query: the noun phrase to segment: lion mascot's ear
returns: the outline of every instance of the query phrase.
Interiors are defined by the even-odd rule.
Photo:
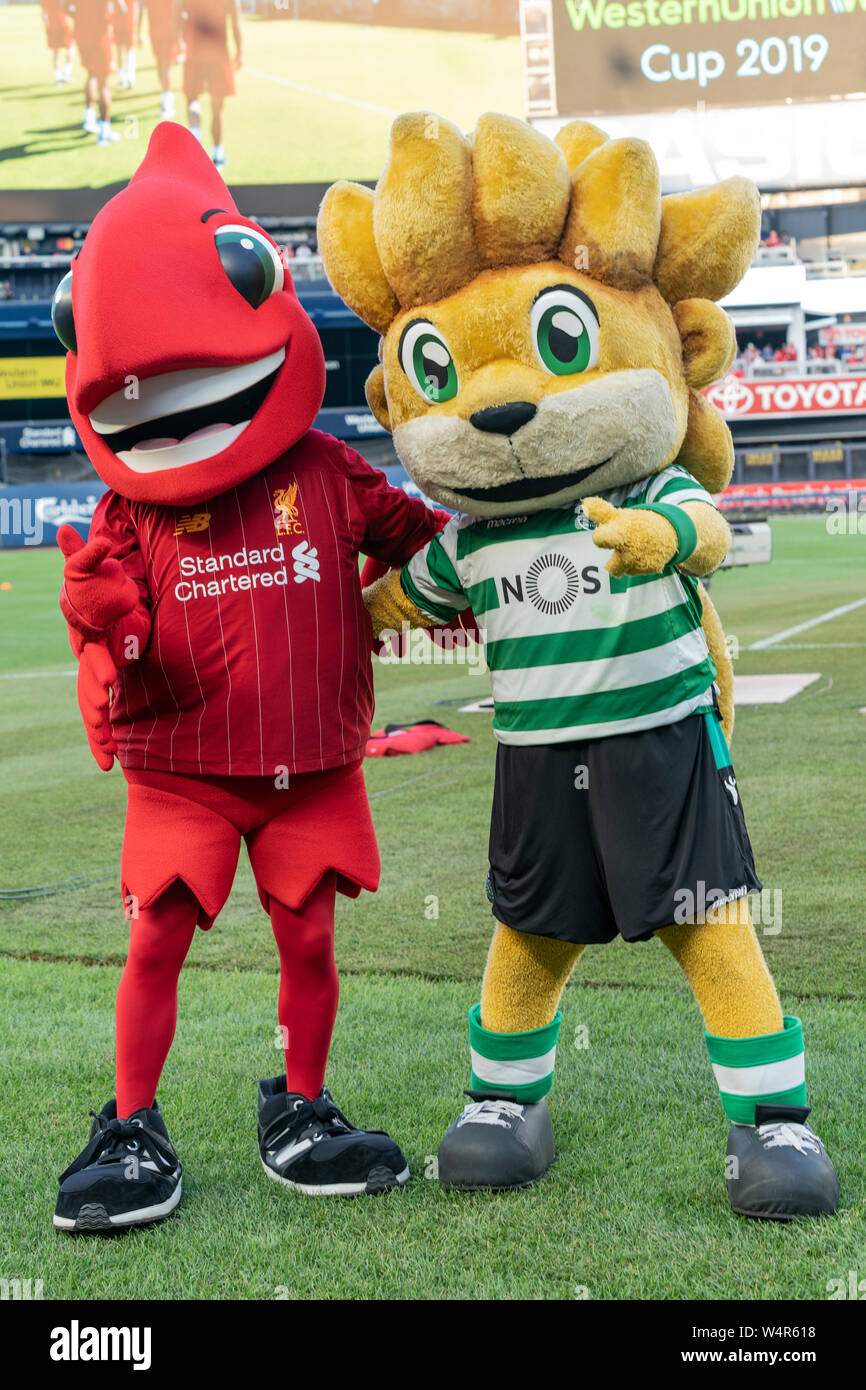
[[[386,431],[391,432],[391,425],[385,387],[383,366],[379,364],[372,370],[365,383],[365,393],[368,405],[377,421]]]
[[[721,378],[729,368],[736,353],[736,338],[733,323],[727,314],[714,303],[706,299],[684,299],[674,305],[672,311],[682,342],[682,353],[685,377],[688,385],[698,390]]]
[[[734,289],[746,272],[759,243],[761,214],[759,191],[749,179],[734,177],[699,191],[665,196],[661,201],[661,226],[653,276],[660,292],[670,305],[681,337],[684,373],[689,389],[686,433],[677,460],[711,493],[720,493],[729,484],[734,462],[733,439],[722,416],[701,392],[701,388],[722,376],[733,359],[736,344],[732,323],[715,302]]]

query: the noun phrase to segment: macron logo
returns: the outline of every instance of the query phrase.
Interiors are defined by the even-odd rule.
[[[319,581],[321,577],[319,571],[320,567],[316,548],[309,548],[308,543],[305,539],[293,548],[292,552],[295,583],[301,583],[308,579]]]
[[[72,1320],[70,1327],[55,1327],[51,1333],[50,1358],[55,1361],[114,1361],[131,1362],[134,1370],[148,1370],[151,1366],[151,1327],[81,1327],[78,1320]]]

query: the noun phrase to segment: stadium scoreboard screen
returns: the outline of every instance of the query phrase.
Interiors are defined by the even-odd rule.
[[[866,0],[523,0],[520,24],[524,40],[529,114],[536,117],[668,111],[705,102],[730,107],[828,99],[866,91]]]

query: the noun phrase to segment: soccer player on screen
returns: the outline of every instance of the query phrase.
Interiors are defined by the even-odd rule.
[[[68,13],[64,10],[62,0],[42,0],[42,15],[45,28],[47,45],[53,57],[55,81],[59,85],[72,83],[72,62],[73,30],[72,21]]]
[[[180,49],[178,28],[179,16],[175,0],[142,0],[141,17],[147,16],[147,25],[161,90],[161,118],[172,118],[175,114],[175,101],[171,86],[171,66],[177,62]]]
[[[239,0],[183,0],[182,14],[187,55],[184,73],[184,91],[187,101],[190,130],[202,144],[201,97],[204,91],[209,93],[211,102],[212,157],[215,165],[220,167],[226,164],[223,129],[223,104],[226,97],[235,94],[234,70],[242,66]],[[234,60],[229,56],[228,25],[231,25],[235,53]]]
[[[138,9],[138,0],[125,0],[125,8],[115,12],[113,26],[118,57],[118,81],[122,88],[131,89],[135,87],[137,57],[136,57]]]
[[[109,81],[112,70],[112,19],[115,10],[124,8],[125,0],[75,0],[66,6],[74,21],[74,36],[81,62],[87,73],[85,85],[85,109],[82,127],[86,133],[98,135],[98,145],[106,146],[119,139],[119,135],[111,130],[111,95]],[[97,121],[97,104],[100,117]]]

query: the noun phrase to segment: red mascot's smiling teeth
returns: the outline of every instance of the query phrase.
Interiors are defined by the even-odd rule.
[[[114,392],[88,415],[92,428],[110,447],[118,459],[135,472],[154,472],[204,461],[227,448],[239,438],[266,397],[286,356],[283,348],[257,361],[234,367],[190,369],[160,374],[140,381],[138,399],[128,400],[125,389]]]

